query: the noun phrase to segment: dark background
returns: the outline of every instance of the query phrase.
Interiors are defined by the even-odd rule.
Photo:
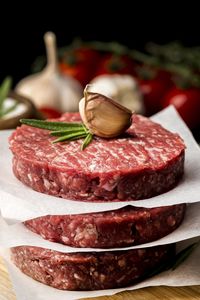
[[[15,83],[23,77],[29,75],[31,64],[37,56],[45,53],[43,42],[43,35],[46,31],[50,30],[55,32],[57,36],[58,46],[64,46],[71,42],[75,36],[79,36],[84,40],[98,40],[107,41],[116,40],[126,45],[142,50],[146,42],[151,41],[163,44],[173,40],[178,40],[187,46],[200,45],[200,19],[198,6],[191,1],[185,4],[181,2],[177,3],[169,1],[160,1],[159,4],[154,1],[145,2],[123,1],[116,3],[109,2],[110,9],[107,2],[92,1],[94,2],[66,2],[64,7],[61,3],[48,4],[45,8],[41,8],[42,3],[36,4],[26,3],[20,8],[18,2],[15,9],[14,4],[8,3],[7,10],[1,9],[0,28],[0,80],[7,75],[11,75],[14,79]]]

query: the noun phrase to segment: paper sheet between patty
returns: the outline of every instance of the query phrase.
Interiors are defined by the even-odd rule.
[[[0,253],[4,258],[9,271],[10,276],[17,296],[17,300],[72,300],[85,298],[90,297],[94,297],[106,295],[113,295],[120,292],[124,291],[128,291],[150,286],[185,286],[196,285],[200,284],[200,246],[194,250],[194,251],[180,266],[173,271],[172,270],[159,274],[140,283],[129,287],[124,288],[114,289],[95,291],[79,291],[81,292],[73,291],[65,291],[57,290],[53,288],[46,286],[30,278],[22,273],[11,263],[8,250],[0,249]],[[185,241],[178,244],[178,247],[185,248],[189,244],[194,241]]]
[[[182,180],[175,188],[168,192],[152,198],[144,200],[134,201],[108,202],[100,203],[75,201],[63,199],[39,193],[24,185],[13,176],[12,169],[12,155],[8,148],[8,144],[7,140],[10,135],[11,131],[2,131],[0,135],[1,144],[0,153],[0,207],[4,217],[14,219],[17,221],[22,221],[40,216],[49,215],[76,214],[103,211],[107,211],[117,209],[127,205],[130,205],[142,207],[150,207],[163,206],[184,203],[192,203],[200,201],[200,149],[198,145],[195,141],[191,133],[173,107],[169,107],[151,118],[171,131],[179,133],[184,140],[187,147],[186,151],[185,174]]]
[[[0,245],[5,248],[8,248],[16,246],[26,245],[42,247],[67,253],[76,252],[84,252],[97,251],[95,252],[104,251],[125,250],[139,248],[149,247],[159,245],[169,244],[174,243],[191,238],[195,237],[200,236],[200,203],[196,203],[194,204],[190,204],[187,208],[186,214],[183,222],[179,228],[174,231],[170,234],[156,241],[140,245],[130,247],[122,248],[99,249],[89,248],[77,248],[64,245],[57,243],[52,242],[45,240],[40,236],[34,233],[29,230],[22,224],[8,225],[1,216],[0,220]]]

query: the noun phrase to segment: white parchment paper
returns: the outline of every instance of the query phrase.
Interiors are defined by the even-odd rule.
[[[198,145],[195,141],[191,133],[173,107],[170,107],[155,115],[152,119],[172,131],[179,133],[184,140],[187,147],[186,151],[185,172],[184,178],[181,181],[174,189],[164,194],[145,200],[121,202],[109,202],[105,203],[83,202],[67,200],[51,196],[36,192],[25,186],[15,178],[12,172],[12,166],[11,162],[12,156],[8,148],[8,144],[7,140],[10,135],[11,131],[0,131],[0,138],[1,143],[0,152],[0,208],[4,217],[14,219],[17,221],[21,221],[49,214],[51,215],[76,214],[111,210],[120,208],[128,204],[133,206],[148,207],[164,206],[169,205],[187,202],[187,203],[200,202],[200,149]]]
[[[9,250],[0,249],[0,253],[3,257],[6,263],[15,292],[18,300],[70,300],[81,299],[89,297],[94,297],[106,295],[112,295],[124,291],[137,289],[150,286],[158,286],[162,285],[167,286],[181,286],[200,285],[200,246],[192,252],[192,253],[186,260],[173,271],[172,270],[161,273],[149,279],[145,280],[138,284],[125,288],[113,289],[97,291],[86,291],[82,292],[70,291],[61,291],[44,285],[40,283],[33,280],[22,273],[11,263],[9,255]],[[178,244],[178,248],[185,248],[186,246],[195,241],[187,240]]]
[[[169,244],[174,243],[191,238],[195,237],[200,236],[200,203],[193,203],[195,204],[190,204],[187,208],[186,214],[183,222],[180,227],[170,234],[156,241],[140,245],[123,248],[112,248],[108,249],[90,248],[77,248],[64,245],[58,243],[50,242],[44,239],[40,236],[34,233],[27,229],[24,225],[19,223],[14,225],[8,225],[2,217],[0,219],[0,245],[5,248],[10,248],[16,246],[28,245],[41,247],[59,251],[67,253],[78,252],[88,252],[93,251],[97,252],[102,251],[125,250],[139,248],[149,247],[159,245]]]

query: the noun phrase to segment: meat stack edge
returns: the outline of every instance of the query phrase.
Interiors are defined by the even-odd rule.
[[[52,144],[53,137],[50,136],[48,131],[23,125],[15,130],[10,139],[10,148],[13,154],[13,172],[18,179],[33,189],[40,192],[73,200],[92,201],[115,201],[134,200],[148,198],[161,194],[171,189],[177,184],[184,172],[184,160],[185,148],[184,143],[179,136],[168,131],[161,126],[142,116],[136,114],[133,118],[133,123],[126,135],[119,138],[110,140],[95,138],[92,142],[84,151],[80,151],[81,140],[65,143]],[[185,204],[164,207],[158,207],[150,209],[127,206],[119,210],[95,213],[55,216],[45,216],[24,222],[26,227],[48,240],[74,247],[89,247],[94,248],[93,252],[62,253],[37,247],[25,246],[11,248],[12,260],[21,271],[36,280],[53,287],[65,290],[92,290],[114,288],[127,286],[143,279],[162,263],[170,259],[175,253],[175,245],[166,245],[132,250],[95,252],[95,248],[110,248],[125,247],[154,241],[174,231],[182,222],[186,208]],[[76,113],[66,113],[58,121],[79,122],[81,117]]]

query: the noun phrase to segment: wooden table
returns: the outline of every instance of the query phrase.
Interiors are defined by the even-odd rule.
[[[200,286],[191,286],[189,287],[180,287],[176,288],[168,287],[153,287],[145,288],[137,290],[130,292],[125,292],[112,296],[108,296],[93,298],[87,298],[87,300],[95,299],[96,300],[134,300],[132,299],[139,300],[189,300],[196,299],[200,300]],[[0,300],[16,300],[16,298],[5,266],[1,258],[0,259]]]

